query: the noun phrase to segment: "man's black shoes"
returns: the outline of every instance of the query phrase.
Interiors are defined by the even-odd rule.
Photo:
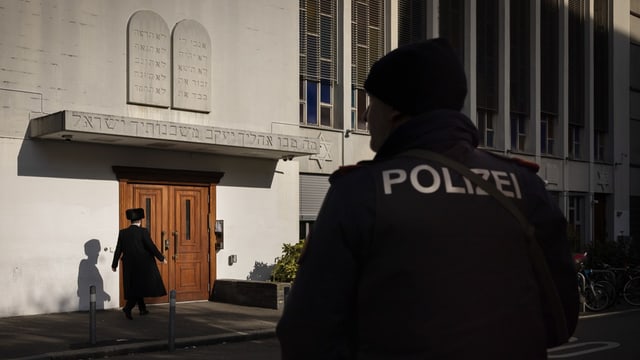
[[[145,315],[149,314],[149,311],[145,309],[141,310],[140,311],[140,315],[144,316]]]
[[[130,320],[133,320],[132,313],[131,315],[131,310],[128,310],[123,308],[122,310],[125,314],[126,318]]]

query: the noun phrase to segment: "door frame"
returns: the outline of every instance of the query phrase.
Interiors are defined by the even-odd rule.
[[[129,222],[126,218],[125,213],[126,207],[125,203],[129,196],[128,192],[130,188],[130,184],[141,183],[163,185],[173,185],[177,186],[182,185],[208,187],[209,196],[208,207],[209,215],[208,219],[209,235],[209,272],[208,276],[209,280],[209,299],[211,297],[216,277],[216,235],[213,229],[217,218],[216,213],[216,187],[224,173],[220,172],[167,169],[120,166],[111,166],[119,183],[119,228],[123,228],[128,226]],[[120,290],[120,305],[124,304],[123,292]],[[120,289],[122,286],[122,279],[120,279]]]

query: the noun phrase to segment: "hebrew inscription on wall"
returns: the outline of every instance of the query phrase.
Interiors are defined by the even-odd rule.
[[[244,130],[227,129],[201,125],[185,124],[164,121],[143,119],[111,115],[89,113],[74,111],[64,111],[64,121],[55,121],[54,115],[48,119],[54,124],[63,124],[62,131],[74,131],[106,135],[123,136],[145,139],[152,139],[211,145],[222,145],[257,149],[290,151],[294,153],[304,153],[311,154],[318,153],[320,145],[318,139],[280,134],[275,134]],[[46,129],[46,126],[42,127],[34,126],[38,129]],[[32,136],[39,136],[44,134],[32,134]]]
[[[137,12],[130,18],[127,31],[128,35],[128,102],[132,103],[155,106],[169,107],[171,103],[171,42],[169,29],[165,21],[158,15],[152,11],[142,10]]]
[[[192,20],[183,20],[176,24],[173,31],[173,99],[172,108],[205,112],[210,112],[211,96],[211,75],[210,71],[211,57],[211,41],[205,28],[197,22]]]

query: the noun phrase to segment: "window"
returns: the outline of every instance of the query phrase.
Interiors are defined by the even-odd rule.
[[[334,111],[333,106],[335,97],[334,92],[337,79],[336,70],[337,57],[336,53],[337,31],[336,0],[300,0],[300,112],[300,124],[329,127],[341,127],[334,119]]]
[[[585,38],[585,4],[584,0],[569,0],[568,39],[568,60],[570,64],[568,74],[569,83],[568,88],[569,93],[568,98],[569,123],[568,142],[569,147],[568,154],[571,159],[581,159],[583,155],[581,147],[582,132],[584,128],[585,84],[585,48],[584,44]]]
[[[555,135],[558,122],[559,66],[559,53],[558,51],[560,22],[559,15],[559,5],[558,0],[543,0],[542,5],[540,19],[541,24],[540,29],[540,65],[541,69],[540,80],[541,91],[540,98],[540,103],[542,110],[540,117],[540,152],[543,154],[553,155],[556,151],[555,146]]]
[[[530,55],[529,22],[529,16],[530,12],[528,0],[519,0],[511,3],[510,44],[510,87],[511,111],[523,114],[528,114],[529,110],[529,86],[530,68],[529,59]]]
[[[398,46],[401,46],[427,39],[427,25],[426,2],[423,0],[398,0]]]
[[[541,153],[550,155],[554,154],[554,145],[555,141],[554,130],[557,119],[555,115],[543,112],[541,115],[541,140]]]
[[[495,147],[494,140],[495,130],[494,123],[496,115],[494,111],[478,108],[477,114],[478,116],[478,126],[480,137],[480,145],[491,148]]]
[[[510,126],[511,124],[511,150],[521,152],[525,151],[526,139],[526,133],[527,115],[523,114],[512,112]]]
[[[594,133],[594,160],[597,161],[604,161],[605,159],[605,148],[607,135],[605,132],[597,131],[597,129]]]
[[[464,64],[464,41],[465,11],[465,0],[448,0],[439,2],[439,31],[440,37],[447,38],[458,54],[463,64]]]
[[[569,112],[569,124],[575,127],[584,127],[585,85],[585,79],[586,75],[585,70],[585,7],[584,0],[569,0],[568,39],[568,60],[570,65],[568,70]],[[569,137],[573,136],[578,131],[570,132]],[[571,144],[571,139],[568,140]]]
[[[569,124],[569,143],[568,141],[569,148],[569,157],[573,159],[581,159],[581,137],[582,127]]]
[[[558,114],[559,72],[559,35],[560,31],[559,22],[559,0],[544,0],[541,9],[541,25],[540,29],[541,35],[541,86],[542,90],[541,94],[541,103],[542,111],[547,113],[554,114]]]
[[[610,0],[596,0],[594,3],[594,47],[593,51],[594,61],[594,160],[601,161],[605,161],[605,147],[608,130],[609,116],[609,90],[610,86],[609,81],[609,36],[610,32],[609,9]]]
[[[519,1],[511,2],[510,15],[511,19],[510,26],[511,35],[510,40],[510,77],[511,141],[511,147],[512,151],[525,151],[528,117],[529,119],[529,101],[530,53],[529,24],[530,4],[529,0],[521,0]]]
[[[583,211],[584,197],[579,195],[570,195],[568,198],[568,211],[567,215],[568,227],[568,239],[574,252],[581,252],[585,249],[583,238]]]
[[[299,239],[307,239],[308,235],[311,231],[315,222],[316,221],[300,221],[299,224]]]
[[[540,141],[541,149],[541,153],[551,155],[556,154],[555,141],[555,135],[558,129],[559,77],[559,0],[544,0],[541,5],[541,22],[540,31],[541,35],[540,44],[541,54],[540,58],[541,66],[541,112],[540,116],[541,120],[541,136]]]
[[[478,117],[482,111],[484,116],[493,117],[493,113],[497,113],[498,105],[498,87],[499,61],[498,46],[499,42],[498,15],[498,0],[482,0],[477,3],[477,66],[476,74],[477,84],[477,95]],[[477,122],[480,126],[480,117]],[[493,125],[491,129],[493,132]]]
[[[352,112],[351,117],[352,125],[352,129],[367,131],[367,126],[363,117],[365,111],[368,104],[368,99],[364,87],[364,83],[369,70],[372,64],[382,56],[384,51],[384,34],[383,30],[384,20],[384,8],[382,0],[352,0],[352,7]]]

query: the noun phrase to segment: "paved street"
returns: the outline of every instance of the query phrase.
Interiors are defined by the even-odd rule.
[[[256,340],[242,342],[225,343],[214,345],[190,347],[182,349],[177,349],[173,352],[164,351],[159,352],[114,356],[110,356],[109,359],[186,359],[196,360],[198,359],[217,360],[247,360],[251,359],[270,360],[280,360],[280,354],[279,343],[276,338]]]
[[[623,305],[604,313],[591,313],[581,317],[572,342],[550,351],[550,359],[601,360],[640,360],[640,308],[635,308]]]
[[[577,329],[570,343],[549,351],[549,359],[602,360],[640,360],[640,309],[622,305],[602,313],[588,313],[581,316]],[[278,343],[275,338],[270,338],[243,342],[227,343],[216,345],[190,347],[170,353],[166,351],[108,357],[112,359],[130,359],[134,358],[147,359],[184,359],[245,360],[254,359],[275,360],[279,359],[280,353]]]

